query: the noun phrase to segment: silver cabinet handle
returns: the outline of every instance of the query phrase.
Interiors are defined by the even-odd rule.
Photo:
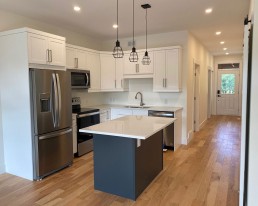
[[[49,49],[47,49],[46,52],[46,62],[49,62]]]
[[[78,69],[78,58],[75,59],[77,59],[76,63],[77,61],[76,66]]]
[[[165,77],[165,87],[167,87],[167,79]]]
[[[77,68],[76,65],[76,58],[74,58],[74,67]]]
[[[137,65],[137,73],[139,73],[139,64],[135,64]]]
[[[165,82],[164,84],[165,79],[163,77],[163,89],[165,86]]]
[[[115,82],[115,89],[116,87],[116,80],[114,80]]]
[[[50,62],[52,62],[52,50],[49,50],[50,56],[49,54],[50,58]]]
[[[123,88],[123,80],[121,78],[121,88]]]

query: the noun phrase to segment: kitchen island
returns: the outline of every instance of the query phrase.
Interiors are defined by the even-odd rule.
[[[162,130],[177,119],[173,118],[152,117],[146,116],[127,116],[85,128],[79,130],[80,132],[91,133],[93,134],[94,159],[94,189],[117,195],[134,200],[138,197],[151,182],[163,169],[163,153],[162,149],[163,139],[163,134]]]

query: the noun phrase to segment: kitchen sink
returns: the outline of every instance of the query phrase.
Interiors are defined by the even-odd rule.
[[[129,108],[141,108],[144,109],[149,108],[151,107],[145,106],[132,106],[128,105],[124,107]]]

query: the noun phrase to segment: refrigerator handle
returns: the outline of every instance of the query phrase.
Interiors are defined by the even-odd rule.
[[[57,83],[58,99],[58,109],[57,122],[57,126],[60,126],[61,116],[62,103],[61,98],[61,92],[60,81],[59,74],[56,74]]]
[[[59,136],[73,132],[72,131],[72,129],[69,129],[65,131],[61,131],[60,133],[60,131],[45,135],[41,136],[39,136],[39,140],[49,139],[50,138],[54,137]]]
[[[53,118],[54,122],[54,126],[56,129],[57,125],[57,109],[58,105],[56,104],[58,104],[57,91],[57,86],[56,77],[55,73],[52,73],[52,82],[54,90],[53,89],[54,95],[54,102],[53,100],[54,106],[54,112],[53,116],[54,116]]]

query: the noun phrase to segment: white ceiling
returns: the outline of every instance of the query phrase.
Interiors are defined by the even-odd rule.
[[[250,0],[135,0],[135,35],[145,35],[145,11],[141,8],[141,4],[150,3],[152,8],[148,10],[148,33],[151,34],[175,31],[184,30],[190,31],[212,54],[216,55],[225,53],[222,48],[227,47],[229,53],[242,53],[243,25],[244,18],[248,13]],[[116,38],[116,34],[112,26],[116,21],[116,0],[18,0],[0,0],[0,8],[4,10],[23,15],[44,22],[52,24],[97,38],[101,40],[108,40]],[[132,0],[119,0],[119,34],[120,38],[132,36]],[[74,5],[79,5],[81,9],[80,13],[76,13],[72,10]],[[204,10],[209,7],[213,8],[213,12],[209,15],[205,14]],[[223,32],[219,37],[214,34],[218,30]],[[226,42],[223,46],[218,43],[222,40]]]

